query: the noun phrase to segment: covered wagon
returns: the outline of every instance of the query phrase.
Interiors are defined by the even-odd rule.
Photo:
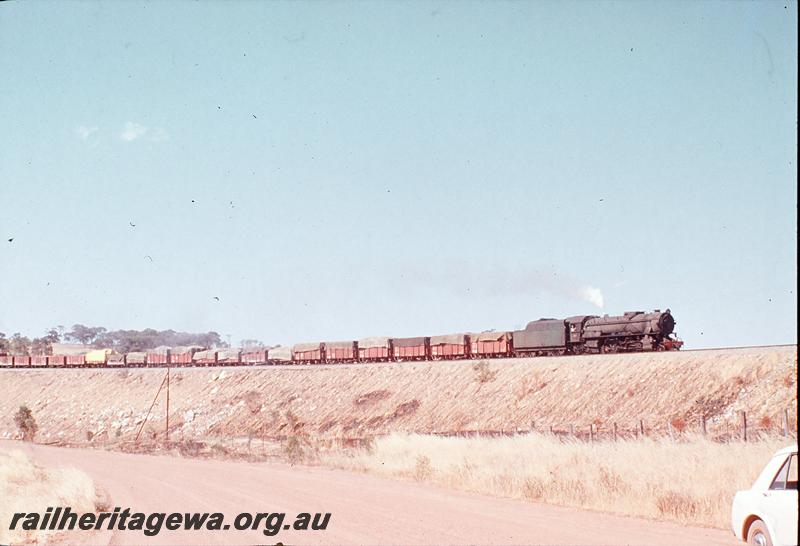
[[[512,338],[509,332],[487,331],[485,332],[469,334],[470,342],[470,352],[473,357],[489,357],[510,356],[512,348]]]
[[[389,361],[392,355],[392,349],[390,337],[368,337],[357,341],[358,353],[358,359],[363,362],[370,361]]]
[[[270,348],[267,353],[268,362],[271,364],[290,364],[293,360],[292,347],[287,347],[277,346],[279,347]]]
[[[459,334],[453,334],[433,336],[430,339],[430,350],[431,358],[435,360],[448,359],[464,358],[468,355],[469,349],[468,339],[466,334],[461,333]]]
[[[358,352],[357,351],[357,343],[354,341],[335,341],[331,342],[324,342],[325,358],[326,362],[336,363],[345,362],[352,362],[356,360]]]
[[[311,363],[322,362],[324,357],[324,353],[323,344],[320,342],[312,342],[308,343],[298,343],[293,346],[293,362]]]
[[[414,360],[424,360],[428,359],[429,353],[429,337],[414,337],[412,338],[391,338],[394,359],[399,361]]]

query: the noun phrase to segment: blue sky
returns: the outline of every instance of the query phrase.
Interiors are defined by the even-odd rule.
[[[457,3],[448,2],[210,3],[35,3],[0,4],[0,302],[0,332],[40,335],[51,325],[80,323],[116,328],[169,328],[280,342],[518,328],[533,318],[671,307],[688,348],[796,342],[796,240],[797,4],[783,2],[723,3]]]

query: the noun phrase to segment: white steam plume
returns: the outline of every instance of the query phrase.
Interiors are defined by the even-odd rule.
[[[598,288],[591,286],[586,286],[581,288],[580,293],[580,297],[584,300],[596,306],[601,309],[604,307],[604,297],[602,291]]]

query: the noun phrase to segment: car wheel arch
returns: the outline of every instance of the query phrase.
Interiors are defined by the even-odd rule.
[[[743,525],[742,534],[743,541],[747,541],[748,534],[751,526],[757,521],[763,521],[762,517],[755,515],[750,514],[745,520]]]

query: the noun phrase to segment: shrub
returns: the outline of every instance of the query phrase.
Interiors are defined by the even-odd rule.
[[[418,455],[416,461],[413,473],[414,477],[417,481],[424,481],[428,479],[432,475],[433,471],[431,463],[430,458],[424,455]]]
[[[193,440],[185,440],[176,444],[177,449],[182,456],[189,457],[198,457],[204,449],[206,445],[202,442]]]
[[[671,426],[679,433],[681,433],[685,430],[686,426],[685,420],[679,417],[674,417],[670,422]]]
[[[283,453],[287,460],[293,465],[301,462],[307,457],[306,448],[302,439],[297,435],[289,435],[286,439],[282,446]]]
[[[488,362],[484,361],[481,361],[473,365],[473,369],[475,372],[475,379],[477,382],[482,384],[494,381],[497,375],[497,371],[489,368]]]
[[[255,390],[247,391],[243,397],[246,406],[251,414],[255,415],[261,412],[262,404],[262,398],[261,393]]]
[[[14,416],[14,421],[22,435],[23,441],[33,441],[38,428],[38,427],[31,411],[26,405],[22,405]]]

